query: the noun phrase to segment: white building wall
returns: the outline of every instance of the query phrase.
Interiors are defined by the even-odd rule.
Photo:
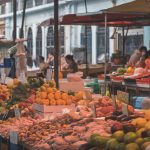
[[[36,7],[31,8],[26,10],[25,26],[25,30],[24,36],[25,34],[27,38],[27,32],[29,27],[32,27],[33,39],[33,58],[37,57],[36,56],[36,34],[38,25],[45,20],[49,18],[53,18],[54,12],[53,7],[53,3],[49,3],[51,4],[47,4]],[[74,48],[76,47],[80,47],[81,37],[80,35],[81,31],[81,26],[65,26],[65,47],[66,53],[71,53]],[[59,15],[61,16],[65,14],[74,13],[85,13],[85,5],[83,0],[78,0],[76,1],[69,2],[65,3],[64,1],[59,1],[60,6]],[[113,7],[113,3],[109,0],[87,0],[87,8],[88,12],[95,12],[112,7]],[[13,26],[12,13],[10,13],[11,7],[10,3],[7,3],[7,14],[2,16],[0,16],[5,18],[6,28],[5,32],[8,39],[12,39],[12,30]],[[96,63],[96,28],[94,25],[92,28],[92,63]],[[46,49],[47,28],[42,28],[43,42],[42,52],[43,56],[47,57]],[[18,34],[16,35],[19,35],[19,28],[21,28],[22,10],[19,10],[17,14],[17,28]],[[119,5],[127,2],[134,1],[132,0],[116,0],[116,5]],[[111,55],[114,49],[114,41],[110,39],[110,53]],[[113,29],[112,27],[110,30],[110,36],[111,36]],[[146,45],[148,45],[147,39],[146,37],[145,40]],[[147,31],[146,29],[145,27],[145,31]]]

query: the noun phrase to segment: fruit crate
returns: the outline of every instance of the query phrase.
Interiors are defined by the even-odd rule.
[[[52,119],[56,117],[57,116],[59,116],[65,113],[68,113],[76,110],[76,108],[74,104],[70,105],[62,105],[52,106],[42,105],[34,103],[33,105],[33,109],[35,110],[37,114],[41,116],[41,117],[45,119],[49,119],[52,118]]]

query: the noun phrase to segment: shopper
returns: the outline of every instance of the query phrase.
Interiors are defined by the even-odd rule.
[[[147,49],[145,46],[141,46],[138,50],[135,50],[133,54],[131,56],[128,63],[127,62],[127,66],[135,67],[135,64],[141,59],[142,59],[145,57]],[[142,58],[142,57],[143,57],[143,58]]]
[[[15,66],[16,60],[15,62],[14,54],[10,54],[11,68],[11,69],[8,76],[11,78],[15,78],[16,76],[16,66],[15,68],[16,64]]]
[[[73,57],[73,55],[66,55],[65,58],[66,62],[68,65],[67,71],[70,73],[74,73],[78,71],[78,67],[76,62],[75,61]]]
[[[54,57],[52,53],[49,53],[48,56],[47,62],[46,62],[50,68],[51,65],[52,66],[54,66]]]
[[[63,53],[61,56],[60,62],[61,60],[60,65],[61,63],[61,70],[67,69],[68,67],[68,65],[65,59],[65,57]]]
[[[150,49],[147,53],[147,57],[145,61],[146,67],[144,67],[148,70],[150,70]]]
[[[39,67],[42,74],[43,72],[44,77],[46,74],[48,66],[46,62],[45,61],[43,56],[39,56]]]

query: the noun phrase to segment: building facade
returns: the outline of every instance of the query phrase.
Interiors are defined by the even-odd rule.
[[[27,0],[27,5],[25,21],[24,32],[24,38],[27,38],[27,47],[34,60],[40,55],[44,56],[46,58],[49,52],[53,51],[54,47],[54,28],[52,25],[46,26],[40,26],[41,22],[50,18],[53,18],[54,14],[54,9],[53,0]],[[80,59],[84,59],[85,43],[85,26],[71,26],[67,25],[59,27],[60,39],[60,46],[61,52],[66,54],[71,53],[76,53]],[[105,31],[103,27],[91,26],[87,26],[87,41],[88,59],[89,63],[97,64],[98,58],[100,54],[104,53],[105,45]],[[150,27],[141,27],[136,29],[130,29],[128,35],[126,43],[126,53],[130,54],[133,50],[141,45],[145,44],[146,46],[150,48]],[[86,8],[85,5],[84,0],[59,0],[59,15],[62,16],[65,14],[84,13],[86,12]],[[8,39],[12,39],[13,25],[12,2],[9,2],[0,6],[0,14],[1,12],[0,18],[3,18],[5,21],[5,37]],[[133,1],[131,0],[87,0],[87,11],[90,12],[96,12],[100,10],[112,7],[123,3]],[[109,28],[108,32],[108,42],[110,54],[111,54],[116,50],[121,49],[121,35],[121,31],[118,27],[117,31],[116,40],[109,38],[114,32],[114,28]],[[23,0],[18,0],[17,5],[17,37],[19,37],[22,19]]]

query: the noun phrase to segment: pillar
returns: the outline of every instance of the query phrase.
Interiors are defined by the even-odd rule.
[[[109,37],[109,54],[111,57],[112,53],[116,52],[115,51],[115,46],[114,39],[110,39]],[[109,33],[110,37],[109,35],[110,38],[114,33],[114,27],[110,27],[109,29]]]
[[[95,26],[90,27],[92,28],[92,64],[96,64],[97,58],[97,45],[96,47],[97,37],[96,35],[97,27]]]
[[[66,25],[65,27],[64,25],[65,32],[64,30],[65,36],[64,34],[65,38],[64,36],[65,46],[65,53],[67,54],[71,53],[71,34],[72,36],[71,31],[71,26],[70,25]]]
[[[42,26],[42,56],[46,58],[46,41],[45,43],[46,40],[45,29],[46,28]]]
[[[32,28],[33,40],[33,54],[32,58],[35,59],[36,57],[36,40],[37,28],[36,24],[33,24]]]
[[[144,46],[146,46],[149,51],[150,47],[150,26],[146,27],[144,27]]]

